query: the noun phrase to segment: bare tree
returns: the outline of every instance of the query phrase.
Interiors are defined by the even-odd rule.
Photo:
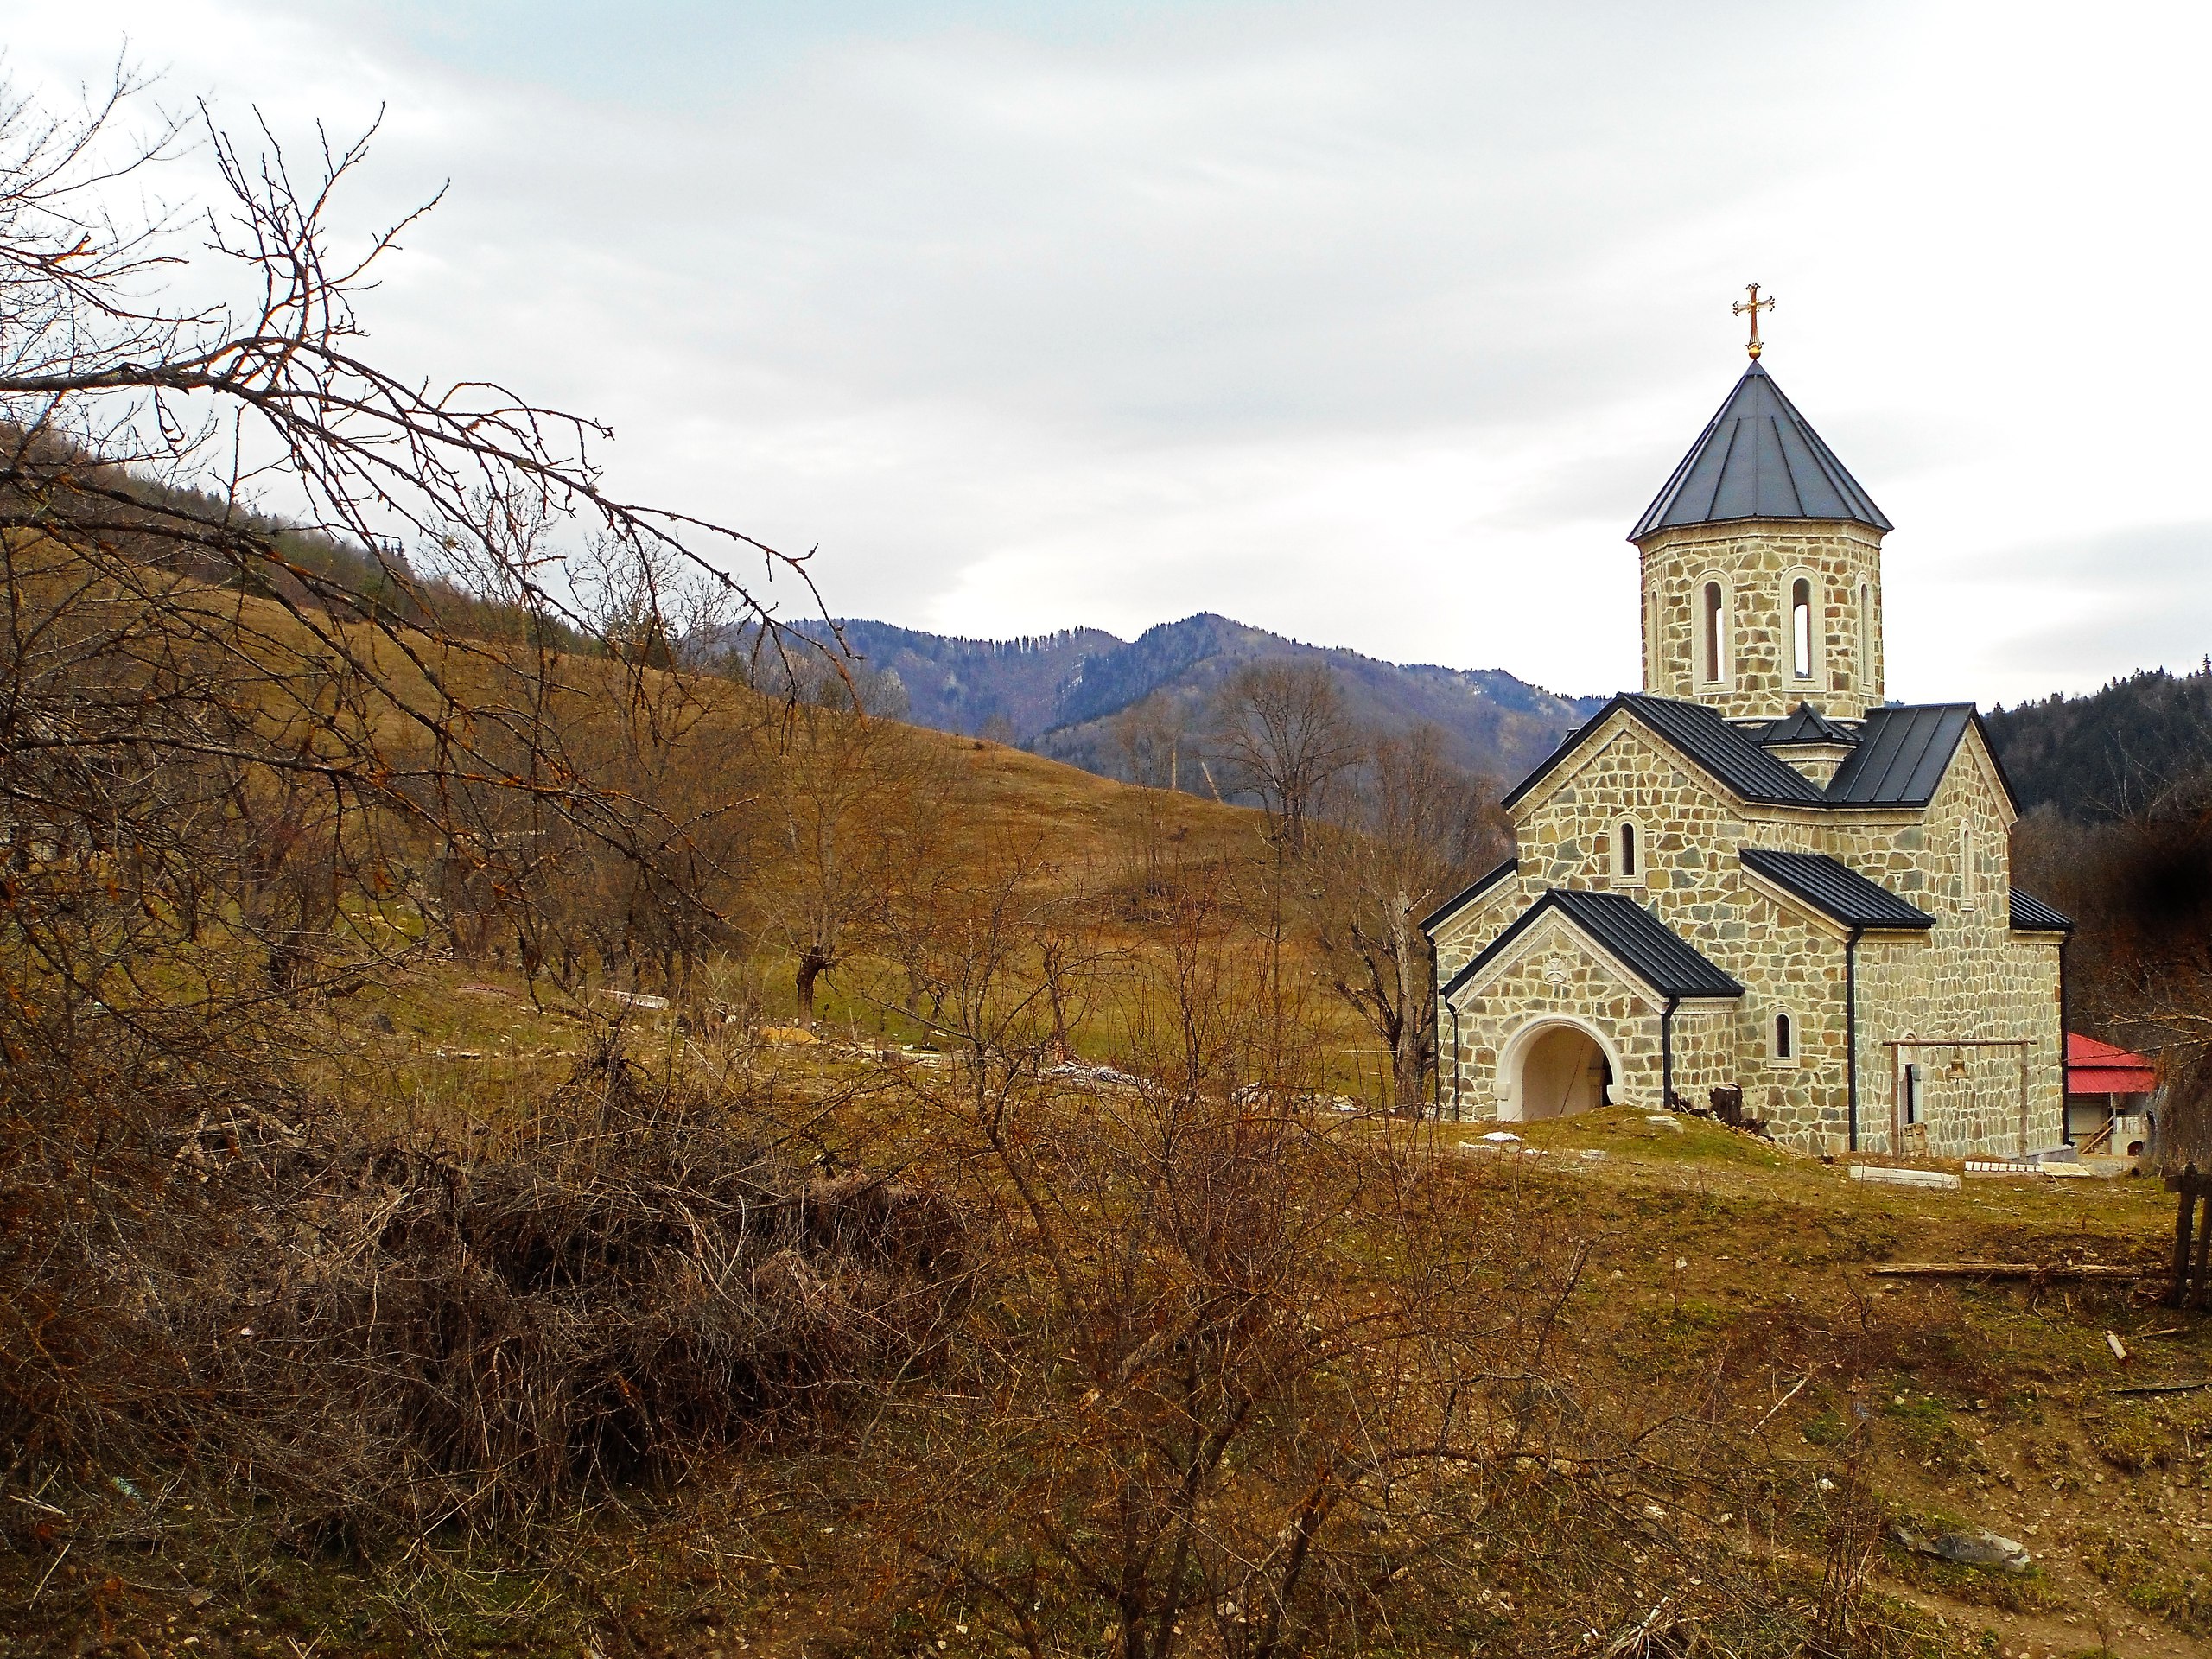
[[[1493,782],[1459,770],[1444,758],[1442,732],[1425,725],[1407,736],[1378,741],[1352,774],[1342,819],[1309,832],[1303,871],[1313,929],[1334,988],[1366,1020],[1389,1058],[1394,1104],[1403,1114],[1420,1116],[1436,1052],[1434,963],[1419,922],[1430,909],[1500,856],[1508,842]]]
[[[734,842],[715,839],[728,804],[669,793],[668,743],[698,711],[664,672],[671,573],[786,638],[723,563],[739,553],[805,582],[804,565],[732,530],[609,495],[592,456],[605,429],[485,382],[427,385],[377,365],[356,311],[405,222],[341,252],[333,215],[367,147],[321,142],[303,170],[273,140],[252,156],[206,118],[129,130],[143,88],[120,72],[103,101],[60,117],[0,90],[0,832],[11,872],[0,950],[0,1047],[12,1112],[0,1154],[0,1205],[13,1219],[0,1262],[0,1434],[54,1455],[190,1390],[195,1358],[146,1299],[207,1258],[237,1219],[197,1183],[181,1181],[212,1116],[230,1135],[268,1133],[308,1107],[292,1063],[317,1052],[303,1010],[441,941],[493,949],[496,919],[558,886],[582,855],[615,868],[672,970],[712,928]],[[226,193],[196,236],[240,301],[234,308],[172,304],[170,283],[192,249],[181,218],[115,214],[198,128]],[[625,602],[594,610],[594,574]]]
[[[1156,691],[1121,711],[1112,721],[1113,740],[1122,758],[1124,778],[1128,781],[1149,789],[1180,790],[1182,753],[1190,733],[1189,712],[1182,702],[1168,692]]]
[[[1215,697],[1213,727],[1216,747],[1241,785],[1260,795],[1284,848],[1294,852],[1302,849],[1309,823],[1320,814],[1324,792],[1357,759],[1360,747],[1333,673],[1325,664],[1270,660],[1246,665],[1230,677]]]
[[[820,978],[836,969],[855,944],[882,936],[887,897],[898,880],[910,880],[937,855],[934,832],[952,783],[940,747],[903,725],[817,702],[763,706],[763,747],[772,755],[771,779],[762,804],[776,855],[761,876],[757,903],[761,933],[793,957],[797,1015],[801,1026],[811,1026]]]

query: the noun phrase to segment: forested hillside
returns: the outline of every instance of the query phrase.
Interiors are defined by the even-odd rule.
[[[2057,696],[1990,714],[1987,725],[2024,809],[2050,804],[2069,816],[2085,820],[2111,819],[2140,814],[2178,784],[2212,767],[2212,661],[2203,668],[2178,677],[2163,669],[2142,671],[2084,696]]]

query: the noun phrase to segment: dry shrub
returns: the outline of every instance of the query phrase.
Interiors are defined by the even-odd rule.
[[[524,1131],[495,1150],[464,1154],[430,1138],[364,1141],[334,1121],[286,1124],[270,1113],[196,1124],[137,1161],[209,1173],[181,1183],[182,1205],[158,1188],[140,1237],[104,1252],[92,1237],[62,1241],[43,1262],[48,1282],[77,1287],[69,1345],[57,1349],[19,1316],[7,1356],[10,1449],[16,1461],[59,1453],[140,1479],[163,1465],[255,1494],[308,1536],[420,1531],[457,1520],[474,1529],[530,1519],[566,1497],[632,1480],[673,1476],[741,1439],[822,1423],[857,1380],[910,1366],[935,1343],[965,1283],[958,1219],[926,1193],[856,1173],[827,1177],[719,1103],[647,1083],[609,1046],[592,1055]],[[24,1311],[21,1253],[10,1256],[10,1304]]]

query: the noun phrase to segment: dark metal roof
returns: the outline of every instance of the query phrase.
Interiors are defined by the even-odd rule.
[[[1491,890],[1501,881],[1515,874],[1518,868],[1517,859],[1508,858],[1426,917],[1420,925],[1424,934],[1433,933],[1435,929]]]
[[[1973,704],[1926,705],[1883,705],[1869,710],[1862,727],[1859,747],[1840,764],[1826,792],[1832,804],[1923,806],[1932,798],[1968,727],[1978,720]]]
[[[1555,752],[1503,799],[1501,805],[1510,809],[1559,766],[1616,710],[1624,709],[1663,740],[1713,775],[1739,798],[1747,802],[1817,806],[1827,802],[1820,787],[1787,765],[1765,753],[1758,744],[1706,705],[1681,700],[1624,693],[1617,696],[1564,740]]]
[[[1764,723],[1754,733],[1747,726],[1743,728],[1765,747],[1799,744],[1856,745],[1859,735],[1854,727],[1826,717],[1818,706],[1802,701],[1788,715]]]
[[[2073,920],[2054,907],[2017,887],[2009,889],[2010,926],[2019,931],[2071,932],[2075,927]]]
[[[1741,863],[1839,922],[1855,927],[1923,929],[1934,926],[1934,918],[1829,855],[1746,848],[1738,849]]]
[[[1886,532],[1892,525],[1756,360],[1629,535],[1634,542],[1665,528],[1752,518],[1851,520]]]
[[[1631,899],[1624,895],[1574,889],[1549,889],[1535,900],[1502,935],[1450,981],[1442,992],[1447,998],[1548,912],[1555,910],[1662,997],[1739,997],[1745,988]]]

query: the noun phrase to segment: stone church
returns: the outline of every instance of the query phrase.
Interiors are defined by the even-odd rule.
[[[1740,1110],[1783,1142],[1816,1151],[2017,1156],[2057,1147],[2063,1139],[2061,955],[2069,921],[2010,884],[2008,831],[2018,808],[1973,704],[1905,705],[1884,701],[1882,542],[1891,524],[1760,365],[1755,332],[1751,366],[1630,534],[1642,557],[1643,692],[1618,696],[1505,797],[1517,854],[1426,918],[1440,981],[1440,1096],[1446,1113],[1514,1122],[1553,1117],[1605,1103]]]

